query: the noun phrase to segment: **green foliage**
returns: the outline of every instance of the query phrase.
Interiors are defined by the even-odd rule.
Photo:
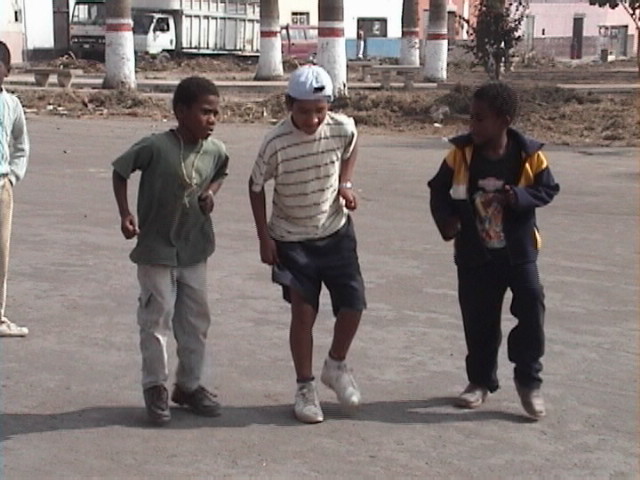
[[[475,5],[475,24],[462,17],[458,19],[468,25],[470,33],[470,41],[463,47],[472,54],[477,65],[482,65],[492,79],[499,79],[503,68],[509,66],[516,46],[522,39],[522,24],[525,18],[529,3],[525,0],[516,0],[505,5],[501,3],[496,4],[496,0],[482,0]]]

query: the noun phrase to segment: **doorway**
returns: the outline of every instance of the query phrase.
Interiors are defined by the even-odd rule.
[[[575,16],[573,19],[573,30],[571,48],[570,57],[574,59],[581,59],[583,54],[583,46],[584,24],[584,16]]]

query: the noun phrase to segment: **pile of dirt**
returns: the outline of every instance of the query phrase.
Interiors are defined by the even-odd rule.
[[[532,136],[550,143],[575,145],[628,146],[640,146],[639,99],[632,95],[618,94],[590,94],[552,87],[520,89],[520,113],[516,125]],[[466,131],[472,91],[470,86],[458,85],[449,91],[435,90],[405,92],[355,91],[347,100],[334,104],[333,108],[352,116],[362,129],[414,133],[431,136],[449,136]],[[19,96],[28,112],[78,117],[97,116],[125,116],[161,118],[168,119],[173,115],[167,97],[144,95],[134,91],[102,91],[46,90],[23,90]],[[259,100],[224,99],[221,121],[229,123],[272,123],[287,115],[282,95],[274,94]]]
[[[107,91],[98,90],[89,92],[63,89],[25,90],[17,93],[27,113],[44,114],[51,114],[78,118],[89,117],[122,116],[162,118],[168,118],[171,114],[170,105],[165,100],[150,96],[146,96],[134,91],[121,90]]]

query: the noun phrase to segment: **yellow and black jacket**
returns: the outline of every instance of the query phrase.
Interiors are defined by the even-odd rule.
[[[468,196],[470,163],[473,158],[473,143],[470,135],[466,134],[450,139],[453,146],[442,163],[437,173],[428,183],[431,192],[430,203],[431,211],[436,224],[444,239],[448,240],[445,227],[454,217],[460,221],[460,228],[454,238],[455,261],[457,265],[463,267],[479,265],[491,259],[489,253],[481,239],[475,222],[475,210]],[[518,264],[536,261],[541,240],[536,222],[535,209],[546,205],[551,202],[560,189],[548,166],[547,159],[541,151],[543,144],[535,140],[526,137],[514,129],[509,129],[508,134],[512,140],[516,141],[521,153],[521,166],[517,184],[511,186],[516,198],[515,204],[504,211],[503,226],[508,253],[512,264]]]

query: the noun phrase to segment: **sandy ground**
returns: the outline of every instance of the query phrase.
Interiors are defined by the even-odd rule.
[[[121,238],[110,183],[109,161],[144,134],[165,129],[170,123],[148,120],[76,120],[33,115],[29,120],[33,151],[28,177],[17,186],[8,316],[32,330],[28,338],[0,340],[2,395],[2,479],[240,478],[321,478],[638,479],[638,167],[636,150],[550,147],[546,151],[563,190],[555,202],[538,213],[545,243],[540,265],[547,296],[547,348],[544,373],[548,418],[535,424],[524,417],[511,380],[511,369],[503,347],[499,358],[502,387],[481,410],[466,413],[451,406],[451,398],[465,386],[464,345],[450,245],[441,241],[427,211],[426,180],[436,171],[446,145],[422,136],[363,134],[355,181],[362,205],[354,215],[369,305],[350,357],[365,403],[355,416],[344,416],[330,391],[320,388],[327,421],[315,426],[299,425],[290,414],[295,382],[287,345],[288,310],[260,262],[246,194],[246,181],[265,125],[222,124],[217,130],[232,155],[231,174],[218,198],[214,216],[219,246],[209,265],[211,303],[214,319],[210,334],[205,384],[216,387],[225,408],[218,419],[199,419],[176,409],[170,426],[159,430],[145,426],[140,387],[135,309],[137,293],[134,267],[126,257],[132,245]],[[327,351],[332,325],[327,300],[324,296],[316,329],[316,369]],[[504,326],[505,333],[514,325],[505,309]]]

